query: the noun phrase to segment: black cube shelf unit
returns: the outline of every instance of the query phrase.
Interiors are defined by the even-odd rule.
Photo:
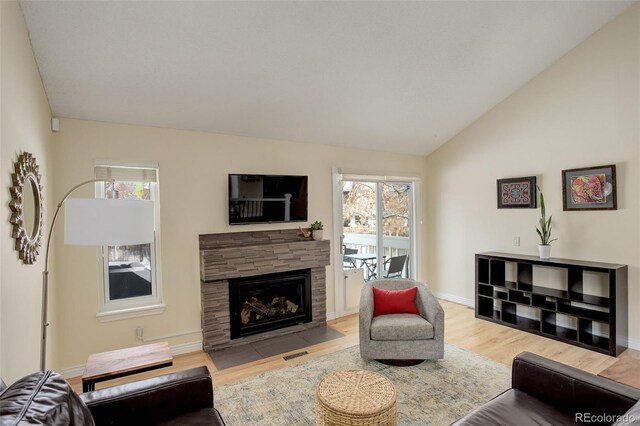
[[[475,254],[476,308],[476,317],[617,357],[628,347],[628,292],[627,288],[628,266],[622,265],[554,258],[545,260],[532,256],[493,252]],[[554,283],[534,282],[534,265],[556,269],[566,279],[566,283]],[[600,295],[585,293],[584,272],[598,274],[609,283]],[[510,264],[512,276],[507,277],[506,270]],[[506,279],[515,278],[515,282]]]

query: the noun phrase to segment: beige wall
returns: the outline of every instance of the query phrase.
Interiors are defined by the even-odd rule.
[[[548,210],[553,216],[554,235],[560,240],[553,243],[552,256],[629,264],[630,336],[640,345],[640,291],[638,287],[640,247],[639,164],[640,129],[640,4],[631,9],[596,33],[427,158],[428,242],[426,255],[429,281],[438,291],[469,300],[474,299],[474,253],[492,250],[536,255],[538,240],[535,229],[540,210],[526,209],[496,209],[496,178],[536,175],[545,195]],[[561,170],[613,163],[617,165],[618,211],[562,212]],[[512,247],[513,236],[521,237],[521,247]]]
[[[163,288],[167,308],[165,314],[101,323],[94,317],[99,307],[96,250],[91,248],[66,246],[58,238],[56,248],[58,272],[57,278],[58,314],[53,327],[60,344],[58,368],[67,368],[83,364],[89,353],[135,345],[135,327],[143,326],[145,336],[150,338],[196,330],[200,330],[200,313],[198,235],[203,233],[234,232],[299,226],[277,224],[263,225],[229,226],[227,215],[227,173],[274,173],[303,174],[309,176],[309,221],[322,220],[326,225],[325,238],[332,238],[332,167],[366,170],[377,173],[410,174],[420,175],[424,170],[424,157],[345,149],[326,146],[246,138],[177,130],[64,119],[61,123],[61,132],[54,134],[54,157],[57,198],[67,189],[80,181],[92,178],[94,161],[98,159],[160,164],[160,180]],[[328,311],[333,311],[334,292],[333,265],[327,268]],[[193,334],[168,339],[172,346],[201,340],[201,335]],[[79,192],[79,196],[91,196],[91,187]]]
[[[1,241],[0,250],[0,376],[11,382],[39,368],[41,289],[41,276],[44,267],[42,255],[34,265],[24,265],[19,259],[11,237],[10,212],[8,206],[10,199],[9,191],[14,162],[24,150],[33,153],[39,163],[44,186],[45,203],[49,202],[52,187],[50,160],[50,111],[31,48],[25,24],[17,1],[2,1],[0,5],[0,62],[0,91],[1,95],[0,110],[0,175],[3,183],[0,197],[3,213],[0,228]],[[44,211],[50,214],[51,204],[47,203]]]

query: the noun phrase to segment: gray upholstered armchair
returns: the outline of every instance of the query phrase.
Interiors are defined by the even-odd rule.
[[[393,278],[375,280],[365,283],[361,292],[359,318],[360,353],[363,358],[383,360],[413,360],[440,359],[444,358],[444,312],[438,301],[424,284],[410,279]],[[418,288],[415,300],[420,316],[412,314],[392,314],[373,317],[374,307],[373,287],[389,290],[399,290],[414,287]]]

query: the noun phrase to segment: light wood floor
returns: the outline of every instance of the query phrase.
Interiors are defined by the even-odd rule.
[[[445,314],[445,341],[449,343],[506,365],[510,365],[514,356],[523,351],[532,352],[592,373],[598,373],[615,363],[618,359],[598,353],[475,318],[473,309],[451,302],[441,301]],[[329,326],[345,334],[343,337],[291,352],[295,353],[305,350],[310,354],[284,362],[283,358],[287,353],[256,361],[236,367],[218,371],[206,353],[201,351],[175,356],[174,366],[96,384],[96,389],[133,381],[203,365],[207,365],[212,375],[215,386],[235,381],[264,372],[301,362],[350,347],[358,344],[358,319],[357,314],[328,322]],[[69,380],[75,391],[81,392],[81,383],[80,376]],[[638,356],[638,351],[627,350],[621,357]]]

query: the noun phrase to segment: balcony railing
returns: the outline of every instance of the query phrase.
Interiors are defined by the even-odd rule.
[[[344,233],[344,247],[358,250],[358,254],[377,254],[377,236],[373,234],[351,233]],[[410,238],[398,236],[383,236],[383,248],[382,253],[385,260],[395,256],[408,255],[410,251]],[[409,260],[408,259],[402,276],[407,278]]]

